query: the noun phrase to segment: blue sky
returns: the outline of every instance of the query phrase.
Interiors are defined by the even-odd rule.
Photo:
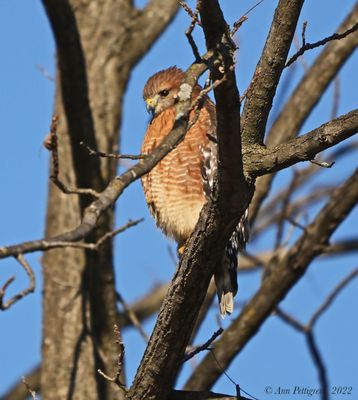
[[[0,66],[0,113],[2,122],[0,130],[0,178],[2,190],[0,213],[0,246],[42,237],[44,230],[48,176],[48,155],[41,142],[47,133],[53,109],[54,84],[39,71],[39,64],[54,77],[55,48],[51,32],[40,1],[0,0],[0,45],[3,55]],[[302,337],[276,318],[271,317],[230,367],[228,373],[246,390],[260,399],[267,397],[263,390],[268,387],[303,385],[318,388],[317,375]],[[130,219],[145,217],[145,222],[119,236],[115,243],[115,259],[118,288],[128,303],[137,299],[148,289],[171,278],[175,268],[167,250],[168,245],[175,247],[155,227],[146,207],[140,184],[138,182],[129,188],[117,203],[117,226]],[[0,394],[8,387],[40,361],[41,329],[41,281],[40,252],[26,257],[35,270],[37,282],[36,293],[27,297],[9,310],[0,314]],[[125,100],[121,144],[122,152],[137,154],[148,122],[141,92],[146,80],[152,73],[172,65],[186,68],[194,60],[184,32],[189,22],[185,13],[181,11],[175,21],[133,72]],[[356,381],[356,362],[358,355],[356,342],[358,323],[351,310],[358,309],[357,282],[353,282],[343,293],[318,323],[316,331],[332,385],[353,385]],[[311,267],[305,277],[285,299],[283,306],[303,321],[307,320],[329,292],[357,263],[357,258],[348,255],[342,259],[320,260]],[[241,92],[249,83],[269,27],[276,1],[266,0],[252,12],[239,32],[240,48],[238,55],[238,81]],[[307,41],[314,41],[332,33],[353,5],[354,0],[309,2],[304,6],[300,22],[308,20]],[[339,115],[357,107],[356,74],[358,58],[356,53],[343,68],[340,75],[341,89]],[[145,345],[137,333],[129,331],[124,334],[126,348],[128,377],[132,379]],[[356,159],[352,156],[337,163],[333,169],[320,174],[314,184],[338,182],[350,173],[357,164]],[[303,133],[329,120],[332,101],[332,87],[327,92],[303,127]],[[17,277],[9,293],[13,293],[27,285],[26,277],[13,259],[4,259],[0,266],[0,285],[12,274]],[[228,22],[236,21],[255,2],[246,0],[239,1],[225,0],[221,2]],[[246,300],[256,291],[260,281],[259,274],[240,275],[240,300]],[[336,238],[357,235],[358,214],[356,209],[335,235]],[[212,310],[199,336],[199,341],[206,340],[216,328],[216,310]],[[272,231],[261,240],[248,246],[251,253],[272,246]],[[234,394],[234,387],[223,377],[214,389]],[[286,184],[291,172],[285,170],[275,182],[274,189],[278,190]],[[304,73],[298,62],[292,77],[291,90]],[[197,360],[186,366],[179,383],[183,382]],[[306,61],[310,64],[319,51],[315,50],[305,54]],[[201,33],[198,29],[195,36],[200,49],[204,49]],[[144,325],[149,334],[153,320]]]

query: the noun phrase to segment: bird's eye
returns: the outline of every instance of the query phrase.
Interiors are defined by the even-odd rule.
[[[169,90],[163,90],[159,92],[159,94],[161,97],[165,97],[168,96],[169,92]]]

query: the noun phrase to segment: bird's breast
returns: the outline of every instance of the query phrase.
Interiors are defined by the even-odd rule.
[[[142,178],[142,182],[147,202],[151,212],[155,218],[157,225],[168,235],[174,237],[179,243],[187,239],[195,227],[202,207],[206,201],[204,196],[201,172],[201,154],[200,147],[202,143],[202,138],[198,136],[194,130],[189,130],[184,140],[162,160],[147,174]],[[148,129],[142,147],[142,154],[149,154],[159,145],[172,128],[174,121],[174,113],[164,112],[153,119]]]

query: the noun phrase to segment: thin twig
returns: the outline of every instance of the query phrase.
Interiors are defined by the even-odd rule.
[[[358,274],[358,267],[339,283],[320,306],[314,313],[306,325],[303,324],[289,314],[277,307],[276,310],[276,314],[284,321],[296,330],[305,334],[306,339],[309,350],[319,375],[322,398],[324,400],[328,400],[329,396],[328,385],[327,372],[317,345],[313,330],[317,321],[320,317],[328,308],[339,294]]]
[[[226,81],[226,75],[222,75],[224,76],[219,80],[215,80],[212,84],[205,87],[201,90],[199,94],[192,103],[190,110],[191,111],[195,109],[194,117],[191,119],[188,125],[187,131],[189,131],[192,127],[197,121],[200,115],[200,111],[202,107],[204,98],[209,92],[213,90],[220,85],[225,81]]]
[[[334,33],[334,34],[316,42],[312,43],[305,43],[287,62],[285,66],[286,67],[290,66],[292,64],[302,55],[308,50],[309,50],[322,46],[331,41],[338,40],[342,39],[346,37],[350,34],[353,33],[358,30],[358,23],[356,23],[349,29],[342,33]]]
[[[205,350],[210,350],[210,346],[215,339],[223,333],[224,329],[220,327],[211,337],[208,341],[203,344],[204,345],[199,346],[189,353],[185,355],[183,362],[185,362],[192,358],[199,353]]]
[[[307,26],[307,21],[304,21],[302,25],[302,30],[301,34],[302,42],[302,47],[306,45],[306,41],[305,34]]]
[[[249,9],[240,17],[238,21],[237,21],[233,24],[233,28],[231,32],[231,36],[234,36],[237,31],[241,26],[248,18],[247,15],[263,2],[265,0],[260,0],[253,6]]]
[[[248,18],[246,15],[244,15],[240,17],[238,21],[237,21],[233,24],[233,28],[231,32],[231,36],[234,36],[237,31]],[[260,0],[262,1],[264,0]]]
[[[35,276],[33,270],[27,262],[22,254],[20,254],[15,257],[18,262],[23,267],[29,278],[29,286],[25,289],[12,297],[4,303],[3,300],[6,291],[10,284],[15,280],[14,276],[10,277],[5,283],[0,290],[0,310],[4,310],[8,309],[15,303],[34,291],[35,289]]]
[[[305,59],[304,55],[302,55],[299,59],[299,61],[302,66],[305,73],[309,70],[309,67]],[[294,38],[294,43],[296,50],[296,51],[300,51],[299,50],[301,46],[301,45],[299,41],[298,37],[295,33]]]
[[[178,0],[178,2],[181,6],[187,13],[192,19],[192,21],[193,25],[197,24],[201,26],[201,23],[198,17],[198,12],[200,2],[198,1],[195,11],[194,11],[182,0]]]
[[[120,377],[122,372],[124,355],[125,351],[124,345],[121,339],[120,331],[118,326],[114,323],[114,332],[116,344],[118,345],[119,349],[118,357],[117,362],[117,368],[116,373],[114,377],[111,377],[105,373],[100,369],[97,370],[98,373],[107,380],[116,384],[122,391],[126,392],[126,389],[122,382],[121,383]]]
[[[65,247],[74,248],[89,249],[87,250],[97,251],[102,244],[106,241],[123,232],[129,228],[133,227],[144,221],[144,217],[140,219],[134,221],[130,220],[124,225],[112,231],[105,234],[95,243],[77,242],[55,241],[48,242],[44,239],[43,242],[45,248],[63,248]]]
[[[128,154],[112,153],[107,153],[99,151],[94,150],[83,142],[80,142],[80,145],[87,149],[90,156],[93,156],[105,158],[123,159],[138,160],[143,159],[147,156],[143,155],[132,155]]]
[[[328,400],[328,382],[326,369],[321,355],[318,348],[312,328],[314,327],[308,325],[304,325],[289,314],[285,312],[279,308],[276,308],[276,313],[282,320],[295,329],[305,335],[306,340],[311,356],[316,367],[319,375],[320,386],[321,388],[322,400]]]
[[[292,178],[285,196],[284,197],[281,204],[282,204],[281,209],[280,215],[277,224],[277,230],[275,243],[274,250],[277,250],[281,246],[282,242],[285,218],[289,216],[288,212],[291,198],[298,183],[297,182],[299,178],[299,174],[298,174],[297,170],[294,170]]]
[[[198,1],[196,6],[195,11],[192,11],[190,7],[183,1],[182,0],[178,0],[179,3],[182,7],[188,14],[191,18],[191,22],[188,28],[185,33],[185,34],[192,49],[196,62],[201,62],[201,57],[197,46],[192,35],[192,33],[196,25],[196,24],[201,25],[201,23],[199,19],[199,13],[200,1]]]
[[[235,387],[236,391],[236,395],[238,400],[259,400],[259,399],[253,396],[241,388],[237,382],[236,382],[232,379],[221,365],[218,360],[216,356],[215,357],[214,349],[209,349],[211,354],[220,370]],[[247,395],[250,396],[250,399],[249,399],[245,397],[241,396],[241,391]]]
[[[285,216],[285,218],[292,226],[300,228],[304,233],[306,231],[306,227],[294,219],[288,216]]]
[[[49,73],[45,67],[39,64],[35,64],[36,69],[47,79],[52,82],[55,82],[55,78]]]
[[[142,326],[139,319],[135,313],[127,304],[119,292],[116,293],[117,299],[121,304],[125,313],[126,314],[133,325],[138,331],[146,343],[148,343],[149,339],[149,338]]]
[[[72,188],[63,183],[59,178],[59,167],[58,144],[57,130],[59,119],[55,114],[52,118],[50,129],[50,134],[46,137],[44,141],[44,145],[52,154],[52,173],[50,176],[51,181],[65,194],[81,194],[90,195],[96,198],[100,197],[99,193],[93,189]]]
[[[358,268],[356,268],[346,277],[341,281],[329,295],[312,316],[308,324],[309,328],[314,326],[316,322],[332,303],[340,292],[355,278],[357,277],[358,273]]]

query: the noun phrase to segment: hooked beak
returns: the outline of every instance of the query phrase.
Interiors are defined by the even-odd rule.
[[[147,112],[151,114],[153,117],[154,115],[155,109],[154,100],[153,98],[150,98],[146,99],[146,106]]]

